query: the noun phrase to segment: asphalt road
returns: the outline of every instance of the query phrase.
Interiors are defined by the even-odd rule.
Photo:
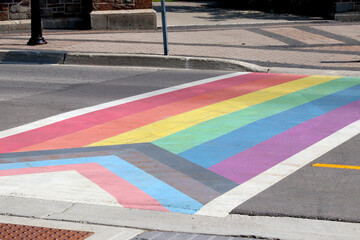
[[[279,182],[233,210],[234,214],[281,216],[303,217],[317,219],[326,219],[335,221],[360,222],[360,189],[359,185],[360,179],[360,174],[359,170],[342,168],[314,167],[314,164],[321,164],[355,166],[359,166],[360,147],[360,135],[358,135],[316,159],[282,181]]]
[[[130,68],[108,67],[82,66],[46,65],[34,65],[0,64],[0,109],[1,113],[0,130],[8,129],[61,113],[73,110],[131,96],[193,81],[220,75],[225,74],[225,72],[215,71],[190,71]]]
[[[0,130],[4,130],[68,111],[111,101],[185,83],[226,74],[228,72],[208,71],[191,71],[151,69],[77,66],[45,65],[10,65],[0,65],[0,109],[1,115]],[[278,216],[284,216],[352,222],[360,222],[360,212],[358,207],[360,203],[360,174],[358,170],[346,168],[335,168],[327,164],[346,166],[358,166],[360,135],[340,141],[337,147],[332,147],[345,134],[333,135],[313,145],[327,143],[322,146],[315,148],[306,148],[288,159],[296,159],[291,162],[284,161],[282,168],[267,180],[286,171],[287,167],[296,166],[296,171],[275,184],[271,184],[263,191],[233,209],[229,209],[232,214]],[[297,108],[292,112],[297,116],[290,120],[296,122],[298,117],[301,118],[318,111],[330,114],[334,111],[326,110],[334,105],[344,106],[358,98],[358,79],[343,78],[328,84],[334,87],[336,94],[331,94],[304,106],[305,115],[298,114]],[[160,159],[165,153],[154,147],[140,144],[131,146],[131,151],[138,150],[137,155],[147,153],[153,158],[163,163],[176,157],[178,165],[187,164],[186,169],[181,170],[191,175],[197,165],[193,163],[198,161],[188,153],[170,156],[165,159]],[[238,133],[241,139],[246,139],[246,134],[258,134],[258,128],[256,120],[248,129]],[[273,119],[281,119],[281,112],[273,118],[265,119],[269,122],[258,122],[267,126],[271,125],[275,130],[280,125]],[[310,99],[315,91],[294,95],[294,100]],[[214,141],[213,146],[209,145],[206,151],[201,152],[198,158],[203,158],[216,146]],[[120,157],[132,159],[133,153],[127,150],[120,153]],[[321,129],[321,124],[309,122],[308,129]],[[109,155],[113,155],[112,148],[104,148],[100,147],[90,151],[109,151]],[[223,192],[204,180],[201,184],[208,184],[207,188],[225,193],[229,190]],[[337,91],[344,83],[349,84],[349,90]],[[293,148],[298,142],[307,141],[309,137],[304,135],[304,139],[300,139],[289,147]],[[300,162],[307,158],[316,159],[307,163],[302,166]],[[256,165],[247,169],[244,175],[256,170]],[[205,176],[210,177],[207,165],[202,170]],[[252,178],[249,185],[256,188],[264,182],[252,183]],[[349,128],[347,132],[358,131],[358,125]],[[209,201],[201,196],[193,192],[192,194],[205,202]],[[229,187],[230,181],[226,182],[222,179],[216,180]],[[215,208],[223,208],[221,201],[214,204]],[[298,124],[300,131],[310,131],[305,128],[301,128],[302,124]],[[309,84],[319,79],[310,77]],[[16,153],[16,157],[20,159],[26,156]],[[236,177],[229,176],[235,181],[241,181]],[[293,75],[288,77],[293,77],[302,79],[302,77]],[[187,158],[192,160],[192,164],[183,158]],[[319,167],[313,165],[318,163],[324,165]],[[245,143],[257,140],[249,139]],[[59,152],[64,155],[71,152]],[[282,125],[288,124],[279,120]],[[45,152],[50,156],[53,152]],[[252,155],[257,157],[257,151]],[[258,149],[259,154],[264,150]],[[285,135],[291,131],[284,131]],[[174,169],[179,166],[170,166]],[[3,158],[10,157],[5,154]],[[155,155],[161,152],[161,156]],[[348,96],[344,93],[353,94]],[[261,146],[260,142],[256,147]],[[229,189],[235,187],[231,185]],[[290,81],[295,79],[286,79]]]

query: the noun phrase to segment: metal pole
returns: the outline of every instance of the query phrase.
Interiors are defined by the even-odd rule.
[[[40,15],[40,5],[39,1],[41,0],[31,0],[31,37],[28,42],[27,45],[38,45],[45,44],[47,43],[43,37],[42,36],[41,16]]]
[[[169,55],[168,40],[167,26],[166,17],[165,0],[161,0],[161,4],[162,22],[163,37],[164,49],[164,55]]]

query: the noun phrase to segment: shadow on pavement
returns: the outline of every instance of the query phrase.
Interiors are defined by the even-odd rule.
[[[290,21],[299,20],[297,21],[305,20],[309,20],[309,17],[293,15],[283,14],[275,14],[267,13],[259,11],[245,10],[238,10],[224,7],[223,8],[219,2],[210,1],[208,2],[196,1],[189,1],[195,4],[190,4],[187,2],[177,2],[170,4],[166,5],[166,12],[183,13],[208,13],[210,16],[197,16],[197,18],[205,19],[209,21],[214,21],[214,22],[226,20],[241,19],[253,19],[276,20],[286,20]],[[157,12],[161,12],[161,6],[153,6],[153,9]]]
[[[0,52],[0,64],[23,63],[44,64],[56,64],[63,63],[66,52],[54,51],[31,51],[25,50],[23,51],[12,51]]]

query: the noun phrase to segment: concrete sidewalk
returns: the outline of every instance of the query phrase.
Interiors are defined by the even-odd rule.
[[[71,31],[61,30],[55,31],[45,30],[43,35],[49,44],[41,46],[26,46],[30,32],[2,32],[0,36],[1,56],[1,61],[5,62],[20,61],[39,61],[28,55],[37,55],[43,62],[47,52],[52,51],[49,62],[54,63],[77,64],[99,64],[110,65],[191,68],[270,72],[349,75],[358,75],[357,71],[360,65],[360,60],[357,53],[360,49],[360,23],[345,23],[305,17],[270,14],[253,11],[244,11],[216,8],[213,3],[199,2],[168,2],[167,7],[167,13],[169,28],[169,39],[170,57],[163,57],[162,32],[160,28],[154,31]],[[154,8],[159,12],[159,3],[154,3]],[[158,21],[162,17],[158,13]]]

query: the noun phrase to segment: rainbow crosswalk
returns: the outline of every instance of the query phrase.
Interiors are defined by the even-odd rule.
[[[187,213],[195,213],[208,203],[216,198],[344,128],[360,119],[360,78],[350,77],[316,76],[260,73],[239,73],[173,88],[171,90],[81,114],[45,125],[36,127],[0,138],[0,176],[5,176],[74,170],[86,177],[116,198],[119,204],[124,207]]]

